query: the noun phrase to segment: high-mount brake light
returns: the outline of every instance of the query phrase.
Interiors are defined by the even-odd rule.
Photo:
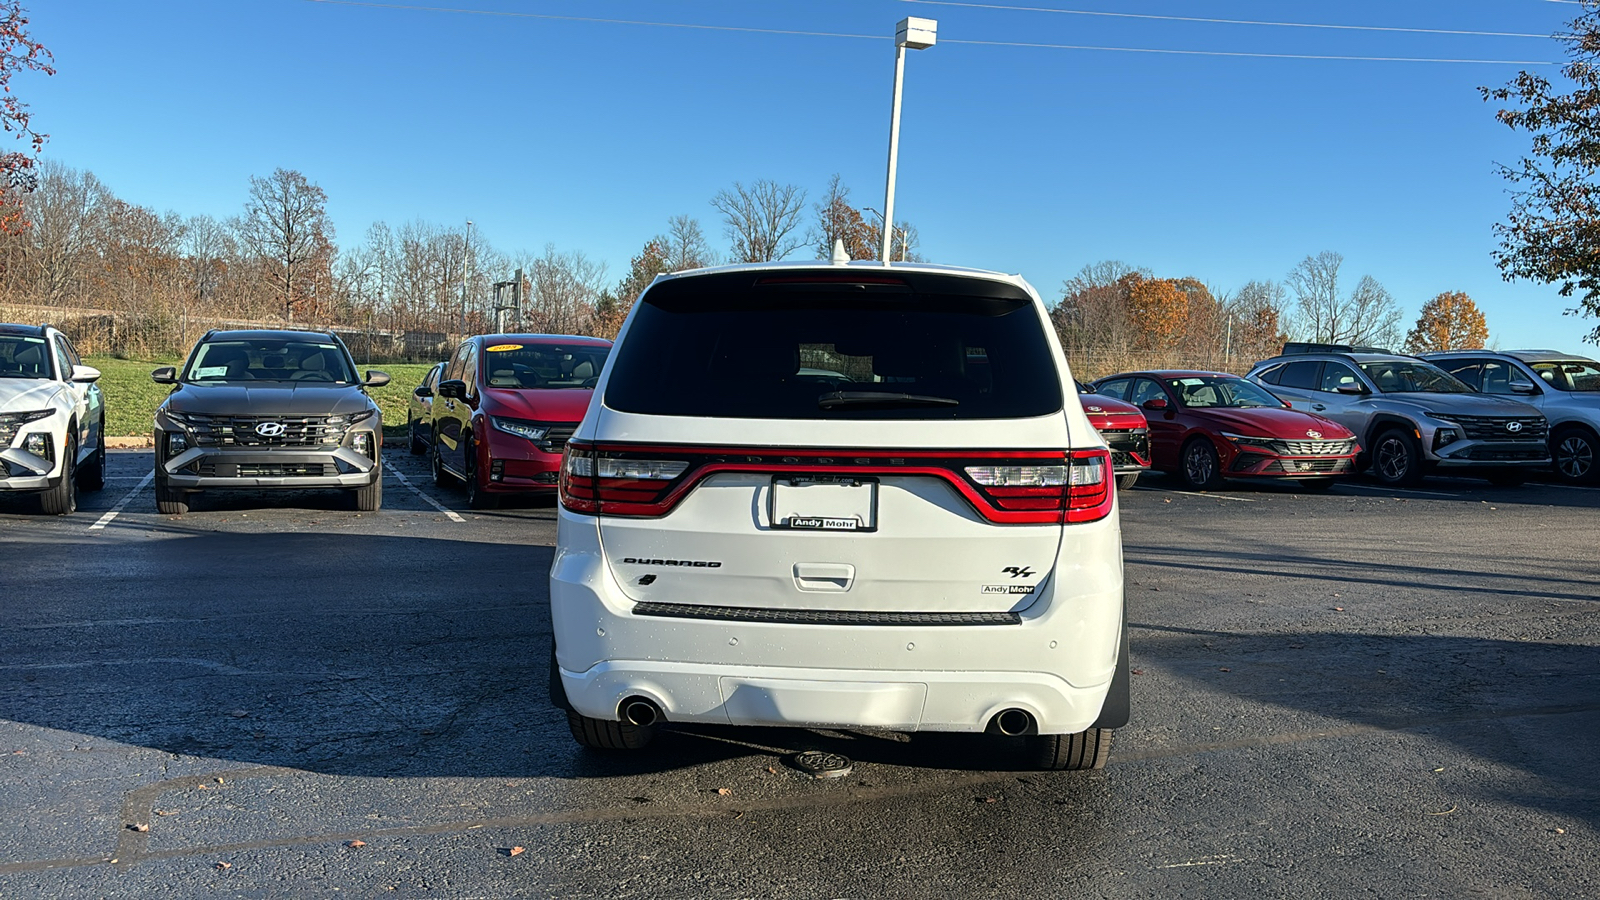
[[[762,276],[754,282],[758,286],[822,284],[829,285],[850,284],[871,285],[908,286],[906,281],[902,278],[892,276],[855,273],[816,272],[777,276]]]

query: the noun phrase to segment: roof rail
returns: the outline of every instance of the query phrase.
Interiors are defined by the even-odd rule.
[[[1355,345],[1308,342],[1288,342],[1283,345],[1281,355],[1292,355],[1316,353],[1370,353],[1393,354],[1393,351],[1383,348]]]

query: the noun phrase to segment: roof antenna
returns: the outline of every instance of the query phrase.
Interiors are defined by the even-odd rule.
[[[842,238],[836,238],[833,247],[830,262],[834,265],[843,265],[847,264],[852,260],[846,249]]]

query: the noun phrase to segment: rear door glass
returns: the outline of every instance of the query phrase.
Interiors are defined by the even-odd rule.
[[[1299,361],[1285,365],[1279,378],[1275,383],[1283,387],[1313,390],[1318,388],[1320,381],[1320,370],[1322,365],[1321,361]]]
[[[618,411],[656,415],[786,419],[993,419],[1044,416],[1064,408],[1060,375],[1032,300],[1018,289],[978,282],[998,295],[965,295],[948,290],[967,280],[944,277],[929,281],[936,293],[887,277],[863,286],[796,283],[785,276],[769,287],[746,273],[738,279],[716,276],[663,283],[647,292],[617,355],[604,398],[607,406]]]

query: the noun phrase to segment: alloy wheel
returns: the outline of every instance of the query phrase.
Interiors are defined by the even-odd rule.
[[[1201,445],[1197,443],[1192,445],[1189,451],[1185,455],[1185,470],[1192,484],[1203,485],[1211,483],[1215,475],[1215,469],[1212,455]]]
[[[1383,480],[1391,483],[1404,481],[1409,471],[1409,451],[1400,437],[1389,437],[1380,442],[1374,454],[1375,467]]]
[[[1576,481],[1588,478],[1593,471],[1594,461],[1594,447],[1582,434],[1569,433],[1555,446],[1554,461],[1561,475],[1570,480]]]

